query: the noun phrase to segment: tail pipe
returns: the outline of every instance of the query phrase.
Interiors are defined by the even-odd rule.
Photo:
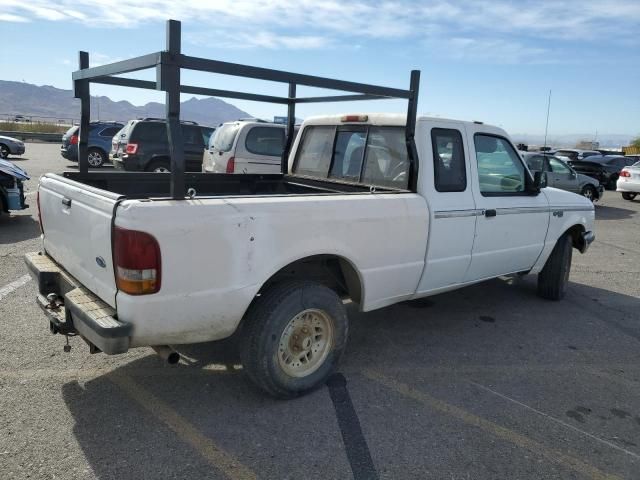
[[[164,360],[169,364],[173,365],[178,363],[180,359],[180,354],[170,347],[171,346],[164,345],[160,346],[156,346],[152,347],[155,352]]]

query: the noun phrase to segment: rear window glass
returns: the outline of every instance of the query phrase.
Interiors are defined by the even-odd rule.
[[[285,135],[283,128],[265,127],[252,127],[247,134],[245,141],[245,146],[246,150],[253,154],[271,156],[281,156],[283,152]]]
[[[64,135],[68,137],[72,136],[72,135],[76,134],[79,129],[79,127],[77,126],[73,126],[69,128]]]
[[[341,178],[353,181],[359,181],[361,174],[364,156],[366,137],[366,129],[359,131],[339,131],[335,142],[334,157],[330,175],[333,178]]]
[[[306,175],[326,178],[329,170],[332,154],[335,127],[331,126],[309,126],[303,132],[302,140],[298,148],[295,173],[302,175]]]
[[[166,124],[159,122],[138,122],[133,129],[132,136],[136,141],[145,141],[150,142],[167,141],[167,137]]]
[[[404,127],[370,127],[365,154],[365,163],[361,183],[406,189],[408,185],[409,165]]]
[[[115,127],[109,127],[102,130],[99,134],[102,136],[111,138],[112,137],[119,131],[121,127],[117,126],[113,126]]]
[[[214,134],[213,145],[214,148],[219,151],[226,152],[230,151],[233,146],[236,137],[239,130],[240,126],[239,124],[225,124],[218,128]]]

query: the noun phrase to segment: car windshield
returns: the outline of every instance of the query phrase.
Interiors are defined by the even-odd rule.
[[[214,149],[223,152],[227,152],[231,150],[233,146],[235,139],[240,128],[240,124],[234,123],[232,124],[226,124],[217,129],[214,135],[213,144]]]

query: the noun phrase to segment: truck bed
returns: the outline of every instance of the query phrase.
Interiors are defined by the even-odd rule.
[[[242,196],[324,194],[367,193],[371,191],[371,186],[335,180],[320,180],[299,176],[276,174],[270,175],[258,174],[221,174],[185,173],[185,184],[187,188],[195,188],[197,197],[208,196]],[[61,174],[66,178],[103,190],[118,194],[130,198],[161,198],[170,196],[170,173],[142,172],[138,173],[124,172],[93,172],[83,175],[79,172],[68,171]],[[401,190],[376,186],[375,191],[379,193],[404,192]]]

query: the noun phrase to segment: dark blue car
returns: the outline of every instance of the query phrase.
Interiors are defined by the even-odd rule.
[[[124,125],[118,122],[105,122],[99,121],[90,123],[90,127],[88,141],[88,160],[89,166],[94,168],[102,166],[108,159],[108,154],[111,149],[111,143],[114,136]],[[76,162],[78,161],[78,140],[79,126],[73,126],[62,136],[61,155],[66,159]]]

